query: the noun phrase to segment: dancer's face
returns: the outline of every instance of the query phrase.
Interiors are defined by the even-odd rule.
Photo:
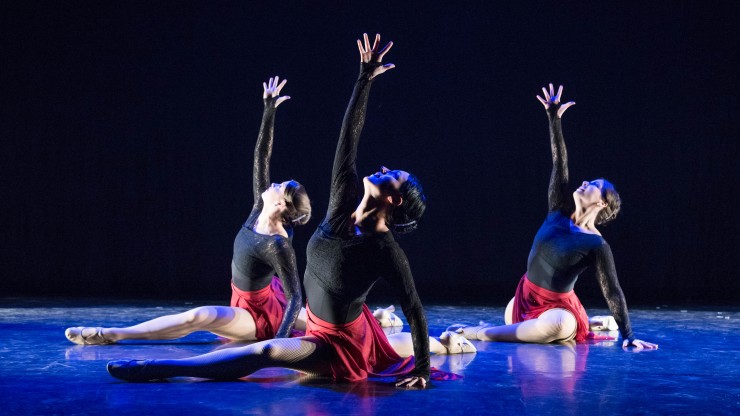
[[[272,183],[262,194],[262,198],[265,205],[273,205],[283,203],[285,202],[285,191],[289,181],[287,181],[280,183]]]
[[[606,202],[603,200],[602,189],[605,183],[600,179],[590,181],[584,181],[580,187],[573,193],[573,196],[577,206],[586,207],[596,204],[606,206]]]
[[[377,172],[364,178],[371,186],[377,189],[379,194],[386,195],[393,193],[397,193],[403,183],[407,181],[409,176],[408,172],[401,170],[391,170],[381,165],[381,169]]]

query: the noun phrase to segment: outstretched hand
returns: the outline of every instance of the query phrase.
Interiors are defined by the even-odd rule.
[[[357,41],[358,48],[360,53],[361,61],[363,64],[375,63],[379,64],[382,60],[384,56],[393,46],[393,41],[389,42],[386,46],[379,50],[380,42],[380,34],[377,34],[371,48],[367,33],[363,33],[364,43],[359,39]],[[383,65],[379,65],[373,69],[370,79],[371,79],[395,67],[391,62]]]
[[[623,342],[622,349],[627,350],[629,346],[634,347],[633,351],[638,352],[644,350],[653,350],[658,349],[658,345],[648,342],[637,339],[632,340],[634,341],[624,340]]]
[[[419,389],[424,389],[427,384],[426,380],[422,377],[418,376],[405,376],[407,377],[399,378],[395,384],[396,387],[404,387],[408,389],[416,388]]]
[[[290,99],[290,96],[279,96],[282,89],[285,85],[287,83],[287,79],[283,79],[278,85],[279,80],[279,76],[269,78],[268,83],[263,83],[263,99],[267,100],[270,99],[274,99],[274,107],[276,108],[283,102]]]
[[[562,85],[559,86],[557,93],[555,93],[552,82],[549,85],[549,92],[545,87],[541,88],[544,94],[544,99],[537,94],[537,99],[541,102],[550,115],[554,111],[559,119],[561,118],[563,113],[571,106],[576,103],[572,101],[561,104],[562,93],[563,89]]]

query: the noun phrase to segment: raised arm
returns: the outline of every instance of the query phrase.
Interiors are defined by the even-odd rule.
[[[360,74],[355,84],[354,89],[343,119],[333,165],[329,204],[326,219],[333,233],[340,233],[347,230],[349,219],[358,201],[358,176],[356,166],[357,150],[362,129],[364,125],[368,98],[372,82],[377,76],[394,67],[394,64],[381,64],[383,57],[391,48],[394,43],[390,42],[380,50],[380,35],[376,35],[374,43],[371,48],[367,34],[364,34],[364,42],[357,40],[361,61]]]
[[[413,345],[415,361],[415,368],[413,372],[400,378],[396,385],[408,387],[424,387],[429,379],[430,373],[429,331],[423,307],[418,295],[407,257],[401,248],[392,251],[392,268],[389,272],[389,280],[399,301],[410,328]]]
[[[284,317],[275,335],[275,338],[285,338],[290,337],[291,331],[300,312],[303,303],[296,260],[295,253],[289,241],[283,237],[277,240],[278,249],[275,257],[272,266],[281,281],[287,302],[284,312]]]
[[[623,347],[634,346],[638,349],[657,349],[658,345],[635,339],[631,326],[625,297],[618,281],[612,252],[608,243],[604,242],[594,253],[594,258],[597,278],[609,309],[611,313],[618,325],[623,339]]]
[[[552,157],[553,165],[548,192],[548,208],[550,212],[557,210],[562,210],[569,207],[570,201],[567,188],[569,179],[567,153],[567,151],[562,132],[561,118],[566,109],[575,104],[575,102],[569,102],[561,104],[563,86],[561,85],[556,94],[554,90],[553,84],[549,84],[549,91],[543,87],[544,98],[538,95],[537,98],[544,106],[548,115]]]
[[[276,109],[281,103],[291,98],[287,96],[280,97],[280,92],[286,83],[285,79],[278,84],[280,78],[276,75],[274,78],[270,78],[268,82],[263,84],[263,95],[264,107],[262,120],[254,152],[253,179],[253,194],[254,202],[253,211],[260,211],[262,207],[262,202],[261,195],[270,185],[270,170],[269,166],[272,152],[274,129],[274,124]]]

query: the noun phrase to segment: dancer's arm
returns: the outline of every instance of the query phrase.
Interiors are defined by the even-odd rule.
[[[290,336],[293,327],[303,304],[295,253],[288,239],[282,238],[278,238],[277,243],[277,251],[272,265],[275,272],[280,278],[286,298],[287,302],[284,312],[284,316],[279,328],[275,334],[275,338],[286,338]]]
[[[553,84],[549,84],[549,91],[543,87],[544,97],[537,96],[538,100],[542,103],[546,110],[548,116],[553,166],[548,191],[548,203],[550,212],[557,210],[567,210],[570,199],[567,188],[569,179],[567,152],[562,131],[561,120],[562,115],[567,108],[575,104],[573,101],[561,104],[561,100],[563,87],[561,85],[556,94],[554,90]]]
[[[605,242],[593,252],[597,278],[609,309],[611,313],[618,325],[623,339],[623,347],[633,345],[639,349],[654,349],[658,346],[635,338],[632,330],[625,297],[618,280],[612,252],[608,243]]]
[[[269,78],[268,83],[263,83],[263,95],[264,109],[260,128],[254,151],[253,176],[253,197],[254,203],[251,216],[261,211],[263,202],[261,195],[270,185],[270,161],[272,152],[274,132],[274,125],[276,109],[281,103],[291,98],[287,96],[281,97],[279,95],[287,80],[283,80],[278,85],[279,77]]]
[[[389,280],[394,289],[410,328],[414,350],[415,362],[415,370],[410,374],[401,378],[399,384],[405,386],[409,383],[413,385],[418,382],[412,378],[422,378],[424,382],[418,381],[422,388],[429,379],[430,374],[429,331],[423,307],[418,295],[407,257],[401,249],[397,247],[391,254],[391,264],[392,270],[388,273],[392,276]],[[404,380],[408,383],[401,384]]]
[[[356,165],[357,148],[365,120],[366,111],[370,88],[375,77],[389,69],[394,68],[393,64],[381,64],[382,59],[392,46],[390,41],[381,51],[379,48],[380,36],[376,35],[375,42],[371,48],[366,34],[364,34],[365,46],[358,39],[358,46],[360,50],[361,61],[360,74],[355,84],[354,89],[343,119],[333,165],[329,204],[326,219],[332,233],[339,234],[348,230],[350,217],[358,202],[358,177]]]

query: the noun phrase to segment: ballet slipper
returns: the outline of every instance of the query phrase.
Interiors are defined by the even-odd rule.
[[[461,332],[446,331],[441,334],[439,339],[441,344],[447,349],[447,353],[451,354],[474,353],[478,351],[475,347]]]
[[[470,327],[470,325],[464,324],[452,324],[446,328],[446,332],[449,331],[453,332],[457,332],[463,330],[464,330],[464,328]]]
[[[399,317],[393,313],[395,311],[395,307],[392,305],[386,308],[377,308],[373,313],[373,315],[379,323],[381,327],[402,327],[403,323]]]
[[[146,375],[146,368],[150,361],[151,360],[118,360],[116,361],[111,361],[107,363],[106,368],[109,374],[115,378],[130,382],[144,382],[157,379]]]
[[[468,339],[479,340],[477,333],[484,329],[492,326],[492,325],[483,321],[480,321],[478,326],[472,326],[465,324],[454,324],[449,326],[446,330],[446,332],[454,332],[460,334]]]
[[[105,345],[114,343],[114,341],[106,339],[102,332],[102,327],[70,327],[65,330],[65,335],[68,340],[79,345]],[[85,330],[92,330],[94,331],[84,336]]]
[[[615,320],[612,316],[594,316],[589,319],[589,324],[590,330],[595,331],[613,331],[618,330],[618,326]]]

